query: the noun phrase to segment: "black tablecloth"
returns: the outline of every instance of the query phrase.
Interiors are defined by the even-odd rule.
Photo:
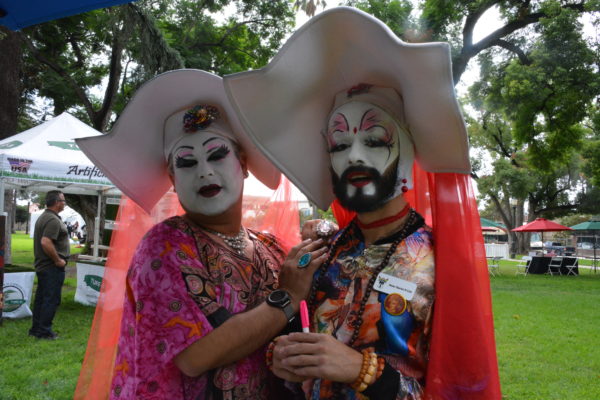
[[[533,274],[543,274],[548,272],[548,267],[552,258],[553,257],[533,257],[529,266],[528,273]],[[565,265],[569,264],[576,261],[578,259],[571,257],[562,257],[562,260],[560,270],[562,275],[566,275],[570,272]],[[573,271],[578,276],[578,266],[576,265]]]

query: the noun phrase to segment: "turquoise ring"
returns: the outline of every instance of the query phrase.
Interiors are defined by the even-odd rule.
[[[298,260],[298,268],[304,268],[308,266],[311,261],[312,256],[310,252],[306,253]]]

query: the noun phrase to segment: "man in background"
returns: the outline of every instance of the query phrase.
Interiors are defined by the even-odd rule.
[[[46,193],[46,209],[36,221],[34,233],[34,252],[36,273],[38,281],[34,303],[32,327],[29,331],[29,335],[41,339],[55,340],[58,334],[52,331],[52,323],[57,309],[60,304],[62,287],[65,277],[65,269],[70,252],[69,236],[67,228],[58,214],[64,210],[66,201],[63,192],[56,190]]]

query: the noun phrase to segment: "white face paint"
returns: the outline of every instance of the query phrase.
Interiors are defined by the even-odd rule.
[[[210,216],[220,215],[235,204],[242,194],[244,175],[240,162],[236,156],[233,145],[228,139],[216,134],[207,131],[200,133],[192,133],[183,137],[175,146],[171,154],[173,165],[175,190],[184,209],[189,212]]]
[[[376,169],[381,176],[396,160],[399,154],[398,136],[399,127],[395,120],[387,112],[372,104],[361,102],[350,102],[341,106],[332,113],[328,123],[327,138],[332,168],[336,175],[341,178],[349,167],[363,167]],[[346,186],[346,195],[351,198],[360,190],[364,196],[372,196],[376,194],[377,188],[373,181],[373,176],[367,172],[361,171],[347,173],[345,182],[340,182]]]

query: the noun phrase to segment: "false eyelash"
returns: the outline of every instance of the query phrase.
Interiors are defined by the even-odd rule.
[[[214,161],[222,159],[230,153],[230,149],[225,145],[224,144],[220,146],[217,149],[211,153],[208,158],[208,161]]]
[[[385,141],[380,139],[367,139],[364,144],[372,148],[383,147],[385,147],[390,148],[394,146],[395,142],[392,140],[388,142]]]
[[[178,156],[175,163],[176,168],[187,168],[195,166],[197,164],[197,160],[180,157]]]
[[[327,152],[331,154],[337,152],[342,151],[348,148],[349,146],[346,144],[337,144],[327,149]]]

